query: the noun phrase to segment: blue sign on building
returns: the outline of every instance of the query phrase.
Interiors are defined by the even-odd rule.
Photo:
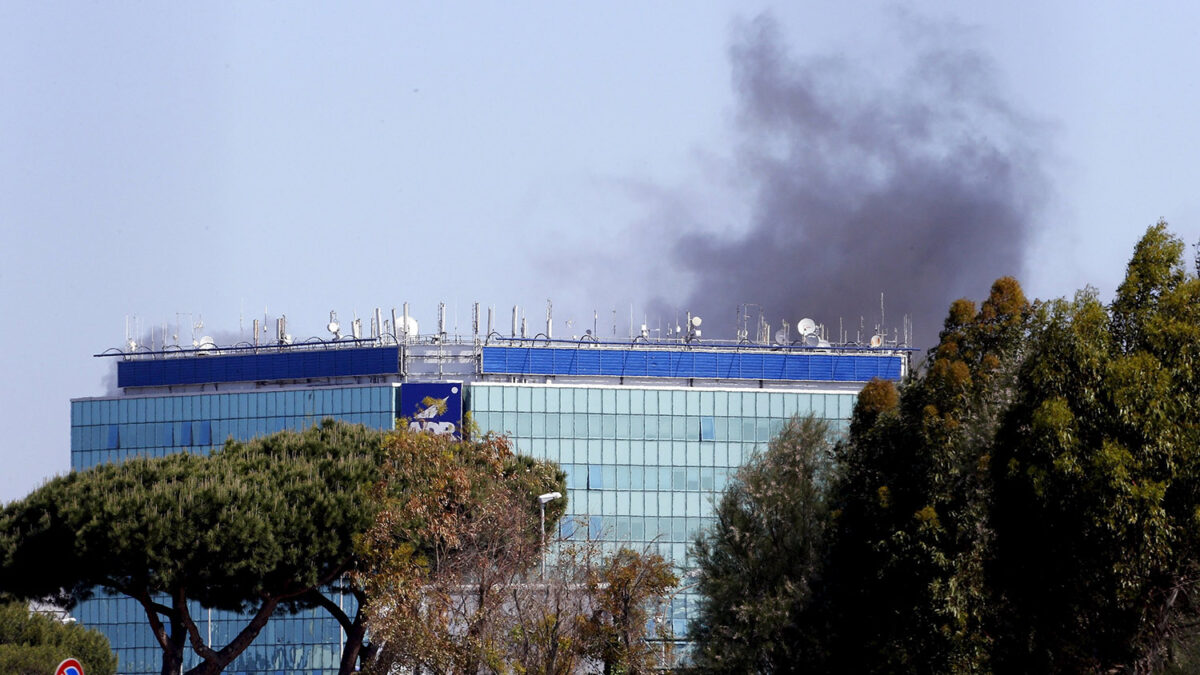
[[[400,387],[398,416],[407,420],[409,429],[415,431],[428,431],[434,433],[460,435],[462,416],[462,394],[463,386],[461,382],[440,383],[405,383]]]

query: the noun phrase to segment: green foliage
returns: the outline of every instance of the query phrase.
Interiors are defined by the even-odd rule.
[[[1190,639],[1196,617],[1195,596],[1200,569],[1200,383],[1195,366],[1200,362],[1200,280],[1183,270],[1183,244],[1161,222],[1150,228],[1138,244],[1112,306],[1106,309],[1090,290],[1048,306],[1037,321],[1031,353],[1021,367],[1017,399],[998,437],[996,457],[996,583],[1006,591],[998,663],[1012,669],[1065,672],[1113,668],[1144,672],[1159,669],[1170,659],[1173,645]]]
[[[1196,664],[1200,634],[1200,355],[1200,279],[1185,269],[1182,244],[1161,222],[1149,228],[1133,253],[1124,282],[1107,308],[1089,288],[1071,299],[1030,306],[1014,279],[1000,278],[980,307],[965,299],[954,302],[926,367],[898,392],[887,382],[868,383],[857,402],[848,439],[837,447],[834,479],[826,485],[810,479],[787,489],[804,514],[831,513],[823,529],[815,527],[785,550],[775,550],[754,519],[770,511],[745,498],[745,478],[730,486],[718,511],[718,528],[700,539],[701,590],[706,596],[704,621],[692,627],[701,643],[700,665],[725,672],[806,670],[838,672],[1186,672]],[[806,654],[773,662],[759,655],[781,644],[802,653]],[[759,600],[779,586],[793,592],[772,603]],[[791,575],[807,581],[781,585],[774,580]]]
[[[843,672],[970,671],[987,669],[991,639],[986,629],[994,599],[985,576],[985,565],[991,554],[989,444],[1012,397],[1015,368],[1022,355],[1030,308],[1017,282],[1009,277],[997,280],[981,307],[962,299],[951,304],[938,347],[932,351],[924,372],[909,381],[898,398],[890,382],[868,383],[858,401],[852,418],[850,438],[838,447],[838,477],[830,498],[838,518],[831,533],[822,610],[829,622],[830,669]]]
[[[117,658],[111,651],[107,639],[97,631],[86,629],[76,624],[64,624],[53,618],[29,611],[25,602],[0,603],[0,672],[12,675],[53,675],[58,664],[67,658],[77,658],[89,675],[114,675],[117,667]]]
[[[186,639],[203,661],[193,672],[216,672],[247,647],[276,610],[292,610],[310,602],[314,590],[341,576],[354,561],[353,536],[366,529],[374,512],[365,492],[378,475],[380,433],[357,426],[328,421],[302,433],[283,432],[247,443],[231,442],[208,458],[184,453],[104,465],[56,478],[21,501],[8,505],[0,516],[0,589],[26,597],[56,597],[68,601],[87,596],[95,586],[138,599],[163,652],[164,671],[180,666]],[[247,623],[229,644],[219,648],[204,644],[187,608],[189,599],[207,607],[249,612]]]
[[[751,458],[730,483],[716,508],[716,526],[697,537],[693,550],[699,574],[697,586],[702,598],[690,631],[698,646],[693,660],[701,670],[747,673],[773,673],[811,669],[822,660],[821,646],[811,621],[814,592],[820,584],[829,512],[825,487],[831,478],[832,446],[828,427],[823,421],[808,417],[791,419],[762,455]],[[882,386],[874,384],[866,406],[886,406],[891,397]]]

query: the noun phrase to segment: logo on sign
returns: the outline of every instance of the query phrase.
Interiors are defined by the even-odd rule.
[[[409,420],[408,427],[410,431],[458,435],[462,414],[462,385],[458,383],[406,383],[401,386],[401,414]]]
[[[84,671],[82,666],[79,661],[73,658],[68,658],[59,664],[55,671],[55,675],[84,675]]]

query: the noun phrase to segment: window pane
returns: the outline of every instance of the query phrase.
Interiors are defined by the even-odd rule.
[[[603,482],[606,487],[610,489],[617,487],[616,471],[616,467],[612,465],[606,465],[602,467]]]
[[[636,415],[644,414],[645,412],[644,402],[645,398],[644,390],[639,389],[629,390],[630,402],[630,413]]]
[[[611,389],[601,390],[601,412],[608,414],[616,414],[616,391]]]

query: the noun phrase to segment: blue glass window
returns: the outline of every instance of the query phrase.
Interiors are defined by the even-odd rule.
[[[586,465],[570,464],[565,466],[568,476],[568,487],[572,489],[587,489],[587,479],[588,473]]]
[[[610,488],[619,487],[617,484],[617,477],[616,466],[609,464],[607,464],[602,467],[603,481],[604,486]]]
[[[107,433],[107,442],[104,449],[113,450],[120,448],[120,441],[119,426],[115,424],[108,426]]]
[[[572,539],[576,534],[578,529],[578,523],[572,518],[565,518],[559,522],[559,534],[562,539]]]
[[[211,426],[208,421],[201,421],[192,424],[192,442],[196,445],[212,445]]]

